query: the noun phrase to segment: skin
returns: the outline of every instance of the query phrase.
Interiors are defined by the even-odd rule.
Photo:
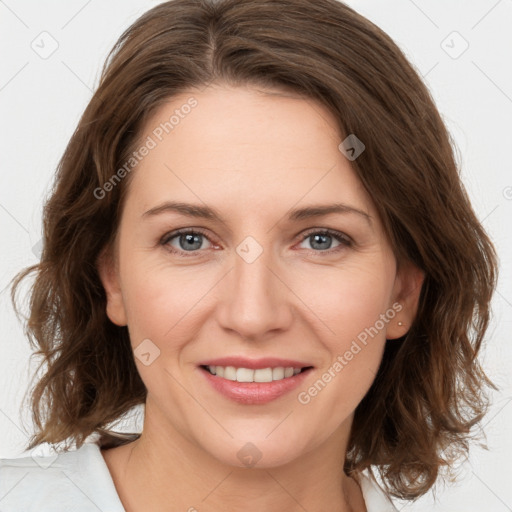
[[[108,297],[107,314],[113,323],[128,326],[133,349],[148,338],[161,352],[148,366],[135,357],[139,373],[148,390],[142,438],[130,444],[102,452],[126,511],[156,510],[261,511],[366,511],[359,485],[341,470],[355,408],[369,389],[378,369],[386,340],[404,336],[415,315],[423,274],[411,264],[398,268],[372,200],[338,146],[343,139],[330,112],[320,104],[277,91],[215,84],[200,92],[196,90],[172,98],[147,121],[141,141],[193,96],[199,104],[140,161],[133,173],[114,248],[100,257],[98,268]],[[205,359],[239,354],[251,358],[270,356],[298,359],[316,367],[300,388],[264,405],[243,405],[230,401],[209,386],[197,365]],[[306,390],[347,350],[360,332],[371,326],[398,301],[403,309],[306,405],[297,401],[298,392]],[[169,212],[143,217],[145,211],[171,200],[211,206],[222,215],[226,223]],[[371,219],[355,213],[337,213],[293,222],[286,219],[290,208],[341,202],[366,212]],[[167,246],[158,243],[163,236],[180,228],[202,228],[192,252],[183,237],[168,238]],[[235,251],[248,235],[254,238],[264,252],[250,264]],[[263,456],[254,467],[245,467],[236,453],[250,441]],[[351,247],[330,236],[316,244],[311,235],[328,227],[351,238]]]

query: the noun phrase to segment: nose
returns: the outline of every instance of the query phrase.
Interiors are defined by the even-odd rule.
[[[246,245],[241,244],[234,256],[234,267],[222,281],[221,286],[222,299],[218,311],[218,317],[221,327],[229,331],[234,331],[242,337],[253,341],[275,336],[277,332],[288,329],[293,319],[293,293],[287,285],[282,266],[278,264],[270,249],[265,249],[253,241]]]

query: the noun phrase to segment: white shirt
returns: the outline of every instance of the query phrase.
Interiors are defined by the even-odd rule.
[[[77,450],[51,455],[34,457],[23,455],[21,457],[0,459],[0,512],[125,512],[106,463],[96,442],[86,442]],[[376,481],[364,473],[359,473],[358,479],[368,512],[398,512]]]

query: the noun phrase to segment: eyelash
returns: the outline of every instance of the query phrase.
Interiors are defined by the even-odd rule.
[[[314,230],[314,228],[305,233],[299,241],[300,244],[308,238],[315,234],[331,236],[341,243],[339,246],[333,249],[329,249],[324,251],[314,250],[312,249],[308,251],[318,254],[326,254],[331,255],[352,246],[353,242],[348,236],[338,231],[326,228]],[[199,228],[189,229],[191,228],[183,228],[164,235],[160,241],[161,245],[166,247],[168,251],[181,257],[194,257],[199,251],[187,251],[189,252],[177,250],[168,245],[170,241],[180,235],[187,234],[199,234],[203,236],[213,244],[205,232]]]

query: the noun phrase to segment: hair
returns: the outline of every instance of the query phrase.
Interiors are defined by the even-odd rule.
[[[46,369],[29,396],[35,429],[28,450],[43,442],[54,444],[72,439],[79,448],[90,434],[99,434],[102,447],[116,446],[136,439],[140,434],[123,434],[107,428],[133,407],[145,403],[147,392],[135,365],[127,328],[112,324],[106,313],[106,294],[99,277],[97,261],[103,251],[113,246],[131,173],[113,186],[102,188],[140,145],[141,131],[150,115],[175,95],[214,83],[284,90],[325,105],[337,121],[342,135],[355,134],[367,148],[351,165],[374,202],[398,262],[413,262],[425,275],[414,320],[406,336],[386,343],[382,363],[372,386],[356,409],[344,465],[345,473],[377,469],[389,494],[409,500],[426,493],[457,458],[467,455],[473,427],[478,425],[489,405],[488,390],[495,388],[477,359],[490,318],[490,302],[496,285],[498,266],[496,251],[476,216],[460,178],[452,140],[425,84],[396,44],[381,29],[343,3],[333,0],[175,0],[162,3],[145,13],[122,34],[105,61],[98,86],[60,160],[53,187],[43,209],[43,246],[40,262],[21,271],[13,279],[11,296],[17,316],[16,291],[23,278],[35,272],[25,332]],[[99,188],[109,191],[97,199]]]

